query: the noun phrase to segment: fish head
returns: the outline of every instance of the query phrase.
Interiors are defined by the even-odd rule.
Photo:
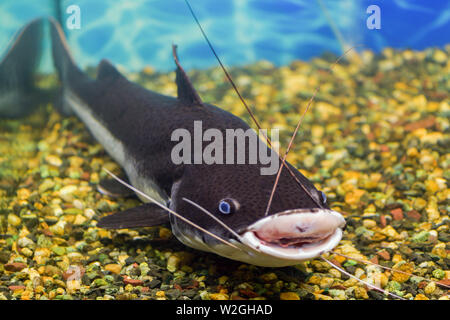
[[[268,176],[260,175],[259,165],[193,165],[186,168],[183,179],[173,185],[171,208],[199,226],[234,245],[230,246],[172,216],[171,221],[174,234],[180,241],[194,248],[215,253],[228,258],[260,266],[277,267],[292,265],[315,258],[335,247],[342,238],[345,219],[339,212],[330,209],[326,202],[326,195],[315,188],[313,184],[297,170],[288,164],[289,168],[303,187],[301,187],[285,168],[282,172],[270,209],[266,215],[269,199],[275,179],[274,175]],[[205,210],[212,214],[216,219],[205,214]],[[198,176],[204,177],[199,184]],[[202,208],[193,206],[192,201]]]

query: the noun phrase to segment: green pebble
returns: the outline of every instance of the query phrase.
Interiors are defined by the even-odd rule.
[[[417,276],[411,276],[409,280],[411,282],[415,284],[417,284],[423,281],[424,279],[423,277]]]
[[[141,273],[142,277],[143,276],[147,275],[150,270],[150,268],[149,268],[147,263],[145,262],[144,262],[139,265],[139,266]]]
[[[350,259],[346,261],[343,265],[344,267],[353,266],[357,264],[357,262],[353,260]]]
[[[81,215],[83,214],[83,210],[76,208],[69,208],[63,211],[66,212],[64,213],[71,215],[76,215],[81,214]]]
[[[106,286],[108,285],[108,283],[105,279],[101,278],[99,279],[95,279],[93,283],[93,285],[97,287]]]
[[[343,290],[333,289],[329,289],[329,294],[333,297],[345,297],[346,295],[345,296],[345,291]]]
[[[374,232],[365,228],[365,227],[362,226],[355,229],[355,233],[357,236],[361,236],[370,237],[374,235]]]
[[[14,258],[13,262],[16,263],[26,263],[26,261],[23,257],[19,256],[19,257]]]
[[[102,253],[98,255],[98,260],[103,264],[104,262],[108,257],[109,256],[103,253]]]
[[[38,189],[39,193],[43,193],[51,189],[55,186],[55,184],[52,180],[48,179],[46,179],[39,187]]]
[[[440,280],[444,278],[446,274],[442,269],[434,269],[432,273],[433,277],[434,277]]]
[[[416,234],[412,237],[412,241],[417,242],[426,242],[428,240],[429,236],[429,232],[427,231],[422,231],[417,234]]]
[[[69,173],[69,177],[73,179],[79,179],[81,176],[82,175],[78,172],[76,171],[72,171]]]
[[[422,169],[418,169],[416,172],[416,177],[419,179],[423,178],[427,176],[427,172],[426,171]]]
[[[49,238],[44,235],[39,235],[37,241],[37,246],[40,247],[48,248],[52,246],[53,244],[50,238]]]
[[[117,288],[113,287],[109,287],[105,289],[105,294],[109,295],[113,295],[117,293],[119,290]]]
[[[8,261],[10,256],[10,252],[3,249],[0,252],[0,263],[4,264]]]
[[[389,281],[386,288],[391,292],[396,292],[400,290],[401,288],[401,284],[396,281]]]
[[[211,300],[208,292],[206,290],[204,291],[200,291],[200,298],[203,300]]]
[[[75,252],[78,250],[72,247],[66,247],[66,253],[70,253]]]
[[[112,209],[109,203],[105,200],[102,200],[98,202],[96,206],[96,209],[102,212],[107,212],[112,211]]]
[[[53,246],[52,251],[59,256],[63,256],[66,252],[66,249],[63,247],[54,247]]]
[[[94,279],[98,276],[99,276],[98,272],[94,271],[93,272],[89,272],[85,275],[91,280]]]
[[[50,174],[49,169],[47,165],[44,165],[40,166],[39,170],[41,177],[42,178],[44,179],[50,176]]]

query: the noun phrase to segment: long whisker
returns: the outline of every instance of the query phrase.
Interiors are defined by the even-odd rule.
[[[215,50],[206,34],[201,25],[188,0],[185,0],[190,12],[194,19],[201,32],[212,52],[216,58],[227,78],[240,99],[247,110],[252,119],[259,129],[261,129],[259,122],[257,120],[237,88],[237,87],[231,77]]]
[[[283,163],[285,162],[286,158],[292,147],[294,141],[302,122],[312,103],[320,88],[320,85],[315,88],[312,96],[309,100],[306,108],[298,122],[295,129],[293,134],[290,140],[286,151],[283,157]],[[266,210],[265,215],[267,215],[270,209],[274,194],[276,190],[282,170],[284,169],[282,165],[278,170],[277,175],[269,200]],[[330,68],[330,72],[334,68],[337,63],[349,52],[356,47],[360,46],[362,45],[357,45],[350,48],[343,53],[333,64]],[[324,206],[318,202],[303,185],[301,185],[303,189],[317,205],[321,208]]]
[[[239,250],[240,248],[210,232],[192,222],[187,219],[151,197],[122,180],[115,175],[107,169],[103,168],[104,172],[105,171],[116,180],[127,187],[154,203],[163,209],[169,212],[185,222],[216,239],[227,245]]]
[[[201,211],[205,213],[212,218],[227,230],[240,240],[241,238],[241,236],[215,216],[210,212],[198,204],[188,199],[183,197],[182,199],[187,202],[201,210]]]
[[[333,251],[328,251],[331,253],[359,262],[367,264],[369,264],[377,266],[383,269],[391,271],[395,273],[399,273],[404,274],[410,276],[416,276],[416,275],[404,271],[391,268],[382,265],[366,260],[357,259],[353,257]],[[438,282],[422,277],[424,281],[431,282]],[[444,287],[449,288],[450,288],[450,286],[442,283],[438,284]]]
[[[387,294],[398,299],[404,300],[408,300],[386,290],[384,290],[361,279],[360,279],[344,270],[345,269],[341,268],[324,257],[322,256],[319,257],[323,259],[323,260],[339,271],[354,279],[355,279],[360,282],[373,289]]]
[[[234,82],[229,73],[223,64],[202,27],[188,0],[185,0],[190,12],[193,17],[203,36],[223,71],[225,75],[228,80],[249,114],[255,124],[259,130],[259,131],[264,138],[268,146],[271,148],[272,146],[271,140],[268,137],[262,129],[261,131],[261,126],[251,110],[242,96]],[[275,150],[271,150],[276,153],[277,153],[278,157],[282,163],[282,166],[285,166],[291,176],[296,182],[298,184],[304,189],[306,189],[299,180],[291,169],[287,165],[284,159]]]

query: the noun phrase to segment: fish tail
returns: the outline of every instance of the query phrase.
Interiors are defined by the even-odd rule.
[[[50,24],[52,47],[52,54],[54,65],[56,69],[63,86],[69,85],[79,76],[84,77],[84,74],[78,67],[75,63],[70,53],[66,38],[61,26],[57,21],[50,17]]]
[[[65,103],[64,97],[68,89],[70,90],[75,87],[81,82],[86,80],[87,76],[76,64],[70,53],[65,35],[59,22],[52,18],[49,18],[50,24],[50,33],[52,45],[52,52],[53,62],[59,77],[62,87],[60,95],[55,103],[55,107],[64,114],[68,115],[73,114],[69,103]]]
[[[41,60],[43,41],[43,19],[35,19],[22,28],[13,39],[12,44],[0,61],[0,117],[13,118],[24,116],[34,110],[39,103],[39,99],[36,98],[39,92],[36,85],[35,80],[36,71],[39,66]]]
[[[53,11],[55,19],[58,21],[61,27],[65,34],[65,30],[63,22],[63,9],[62,0],[53,0]]]

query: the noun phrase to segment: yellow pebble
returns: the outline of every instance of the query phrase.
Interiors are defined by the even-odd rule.
[[[363,222],[363,226],[368,229],[372,229],[372,228],[376,227],[377,224],[375,220],[369,219],[364,219]]]
[[[21,219],[16,215],[11,213],[11,214],[8,215],[8,224],[9,224],[15,227],[19,226],[21,222]]]
[[[223,285],[224,284],[227,282],[228,278],[227,276],[221,276],[218,280],[219,284]]]
[[[30,290],[26,290],[21,294],[21,298],[19,299],[24,300],[30,300],[33,296],[33,292],[29,291]]]
[[[443,258],[447,258],[447,254],[446,245],[445,243],[440,243],[436,245],[435,245],[432,250],[432,254],[438,255],[439,256]]]
[[[209,294],[211,300],[229,300],[229,298],[228,294],[220,293]]]
[[[53,290],[49,292],[48,297],[49,299],[53,299],[56,295],[56,291],[54,290]]]
[[[330,269],[328,272],[334,277],[339,279],[340,277],[341,279],[341,272],[335,269]]]
[[[399,254],[394,254],[392,258],[392,262],[397,263],[403,260],[401,255]]]
[[[178,256],[174,255],[172,255],[168,258],[167,263],[167,270],[171,272],[176,272],[174,271],[178,270],[181,260]]]
[[[417,294],[415,298],[413,299],[416,300],[428,300],[430,299],[425,296],[426,295],[421,294]]]
[[[407,150],[407,155],[410,157],[417,157],[419,154],[418,150],[416,149],[418,148],[413,147]]]
[[[81,281],[79,280],[73,279],[75,280],[69,280],[66,282],[67,292],[70,294],[72,294],[79,290],[80,290],[81,286]]]
[[[161,298],[165,297],[165,292],[163,291],[157,291],[155,295],[159,298]]]
[[[317,300],[333,300],[333,298],[329,296],[317,293],[314,294]]]
[[[56,289],[56,293],[59,295],[63,295],[65,292],[66,291],[62,288],[60,287]]]
[[[314,275],[310,277],[308,281],[308,283],[312,284],[316,284],[319,285],[321,281],[321,278],[317,276]]]
[[[29,190],[25,188],[20,188],[22,189],[17,190],[17,196],[19,200],[27,200],[29,197],[31,193],[30,190]]]
[[[57,167],[61,166],[63,162],[62,161],[58,156],[52,155],[48,155],[45,157],[45,161],[49,164]]]
[[[320,282],[320,286],[322,289],[329,288],[331,287],[334,282],[334,279],[333,278],[325,277],[323,278],[322,278]]]
[[[121,269],[121,265],[117,264],[107,264],[104,268],[106,269],[104,270],[110,271],[112,273],[116,274],[120,274],[122,267]]]
[[[347,193],[345,197],[345,202],[350,205],[355,205],[359,204],[361,198],[365,193],[367,191],[360,189],[356,189],[351,192]]]
[[[108,230],[103,229],[99,229],[98,232],[98,236],[101,238],[111,238],[111,232]]]
[[[280,300],[300,300],[300,298],[297,293],[293,292],[284,292],[280,294]]]
[[[424,209],[427,204],[426,200],[425,200],[422,198],[415,198],[413,202],[413,208],[419,211],[423,209]]]
[[[71,222],[75,225],[81,225],[87,221],[87,218],[79,214],[75,217],[75,218],[73,222]]]
[[[367,299],[369,298],[367,292],[364,288],[360,287],[356,287],[354,291],[355,298],[360,299]]]
[[[429,197],[432,198],[429,202],[427,206],[426,211],[428,218],[429,221],[434,221],[439,219],[440,217],[439,209],[438,208],[437,203],[434,197]]]
[[[430,282],[424,289],[424,292],[427,294],[431,294],[435,291],[436,287],[436,284],[434,282]]]
[[[436,193],[440,189],[438,184],[433,180],[426,180],[425,182],[425,186],[427,191],[432,194]]]
[[[396,230],[390,225],[388,225],[380,231],[382,234],[387,236],[392,239],[399,239],[400,237],[400,236]]]
[[[413,263],[404,263],[402,264],[401,262],[396,265],[393,266],[393,269],[403,271],[401,272],[411,273],[415,270],[414,269]],[[392,275],[392,276],[391,280],[396,281],[400,283],[407,282],[410,277],[410,275],[394,271]]]
[[[130,292],[134,289],[133,285],[129,284],[127,284],[124,289],[126,290],[124,291]]]
[[[168,228],[162,227],[159,230],[159,237],[163,239],[167,239],[171,237],[172,235],[171,231]]]

